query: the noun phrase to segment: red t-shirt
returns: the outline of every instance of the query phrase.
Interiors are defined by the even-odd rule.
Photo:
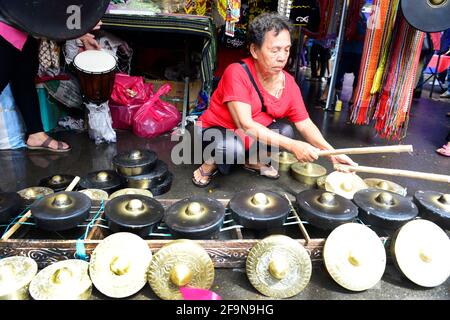
[[[265,90],[259,81],[254,65],[253,58],[247,58],[243,60],[248,66],[263,97],[267,112],[262,112],[262,106],[261,101],[246,72],[240,64],[236,63],[230,64],[226,69],[212,97],[209,108],[205,111],[199,119],[203,128],[217,126],[229,129],[237,129],[235,124],[228,109],[227,103],[233,101],[239,101],[251,105],[252,113],[252,118],[257,122],[265,126],[269,125],[276,119],[287,118],[294,123],[308,119],[309,116],[306,110],[300,90],[293,77],[288,73],[284,71],[285,75],[285,87],[280,98],[276,98]]]

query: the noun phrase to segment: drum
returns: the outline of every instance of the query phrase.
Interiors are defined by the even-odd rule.
[[[78,54],[75,58],[73,63],[79,79],[82,93],[85,98],[86,99],[91,102],[100,104],[108,101],[112,92],[114,83],[116,67],[117,67],[117,59],[112,55],[104,51],[96,50],[88,50]]]

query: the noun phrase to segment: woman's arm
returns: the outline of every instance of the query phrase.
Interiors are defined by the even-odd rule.
[[[297,122],[296,121],[295,125],[297,129],[307,142],[321,150],[332,150],[334,149],[325,139],[315,124],[309,118],[303,121]],[[348,164],[353,166],[358,164],[353,161],[346,155],[339,155],[335,156],[329,156],[330,161],[334,163],[339,163]]]
[[[232,117],[237,127],[242,130],[245,134],[250,136],[255,139],[271,145],[277,145],[295,154],[298,160],[301,161],[311,162],[317,159],[318,157],[316,148],[307,143],[289,138],[279,134],[258,123],[252,119],[251,112],[251,106],[245,103],[234,101],[227,104]]]

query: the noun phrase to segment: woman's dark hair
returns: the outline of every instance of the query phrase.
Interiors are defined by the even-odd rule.
[[[255,44],[260,49],[262,45],[266,34],[271,31],[275,31],[275,35],[277,35],[284,30],[288,30],[291,34],[292,27],[288,18],[279,14],[275,12],[270,13],[264,13],[258,16],[253,20],[249,26],[248,33],[248,44]]]

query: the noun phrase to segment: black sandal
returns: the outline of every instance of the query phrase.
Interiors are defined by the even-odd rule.
[[[202,166],[200,166],[198,170],[199,170],[202,177],[209,177],[209,178],[206,183],[202,183],[196,180],[194,174],[192,177],[192,181],[194,184],[195,185],[199,187],[205,187],[210,184],[211,181],[214,176],[218,173],[218,169],[215,169],[214,171],[207,173],[205,173]]]
[[[278,172],[277,175],[274,176],[263,174],[261,169],[256,169],[248,167],[245,164],[243,167],[244,169],[249,171],[255,173],[259,174],[261,176],[266,177],[266,178],[275,180],[279,178],[280,176]],[[274,166],[270,166],[266,165],[266,168],[273,168],[271,169],[276,170],[272,167]]]

